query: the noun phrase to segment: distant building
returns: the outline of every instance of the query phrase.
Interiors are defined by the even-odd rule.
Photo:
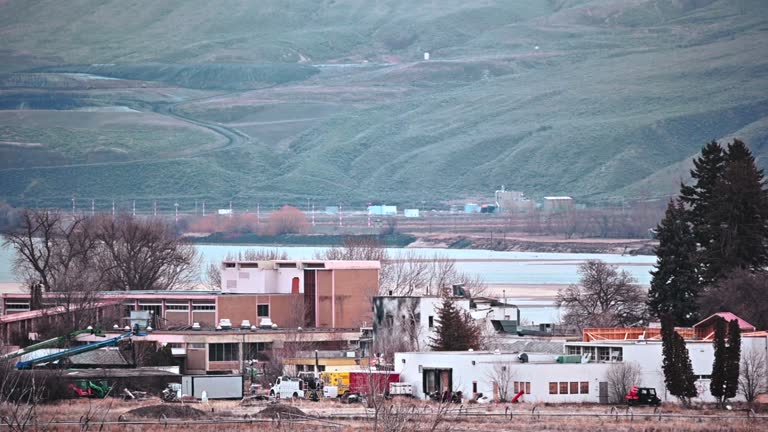
[[[545,212],[553,213],[569,211],[573,209],[574,205],[574,201],[572,197],[566,196],[550,196],[548,197],[544,197],[542,209]]]
[[[367,207],[368,214],[374,216],[392,216],[397,214],[397,206],[381,205],[372,205]]]
[[[410,338],[415,345],[422,349],[427,349],[431,338],[435,335],[437,311],[443,300],[442,296],[378,296],[373,298],[373,305],[374,315],[373,322],[374,336],[385,329],[401,334],[403,338]],[[462,296],[453,296],[453,302],[457,308],[466,312],[474,319],[483,323],[490,329],[492,320],[502,320],[519,319],[519,311],[516,305],[506,304],[495,299],[481,297],[472,299]],[[460,294],[461,290],[455,293]]]
[[[218,215],[231,215],[232,213],[232,209],[218,209],[217,212]]]
[[[480,213],[481,209],[481,206],[477,204],[473,203],[468,203],[464,205],[464,213]]]
[[[525,197],[524,192],[514,191],[509,191],[504,189],[502,185],[502,189],[495,191],[495,198],[497,207],[499,212],[508,213],[526,213],[532,211],[535,207],[535,203],[531,200]]]
[[[337,206],[326,206],[325,209],[325,213],[329,215],[337,215],[339,212],[339,207]]]
[[[404,216],[408,218],[418,218],[420,215],[419,209],[405,209],[404,212]]]

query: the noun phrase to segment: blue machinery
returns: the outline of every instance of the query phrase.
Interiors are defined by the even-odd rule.
[[[93,351],[104,347],[115,346],[122,340],[130,338],[130,337],[138,334],[136,331],[130,331],[122,334],[116,337],[93,343],[76,347],[63,351],[26,361],[21,361],[16,364],[16,369],[31,369],[37,364],[53,362],[59,360],[78,354]]]

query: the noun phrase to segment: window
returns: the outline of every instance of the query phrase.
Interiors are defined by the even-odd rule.
[[[187,304],[167,304],[166,307],[166,311],[171,311],[186,312],[190,309],[189,308]]]
[[[572,394],[579,394],[579,383],[577,382],[570,382],[569,393]]]
[[[224,262],[224,267],[227,268],[235,268],[236,266],[236,264],[232,262],[226,262],[225,264]]]
[[[517,382],[517,381],[513,383],[514,394],[518,394],[521,390],[524,394],[530,394],[530,382]]]
[[[589,382],[580,382],[580,392],[578,393],[585,394],[589,394]]]
[[[567,355],[580,355],[582,354],[580,346],[567,346]]]
[[[568,394],[568,382],[560,382],[559,385],[559,394]]]
[[[240,266],[241,269],[258,268],[258,263],[241,263]]]
[[[429,316],[428,319],[428,326],[429,328],[433,328],[434,326],[434,316]]]
[[[269,305],[267,304],[259,304],[261,305],[257,305],[257,313],[258,317],[268,317],[269,315]]]
[[[30,310],[30,304],[26,302],[10,302],[6,303],[6,310],[22,311],[26,311]]]
[[[472,390],[473,394],[476,394],[478,391],[478,386],[476,381],[473,381],[472,386]]]
[[[597,352],[598,356],[598,360],[601,362],[606,362],[610,360],[610,348],[606,347],[598,347]]]
[[[199,311],[212,312],[216,309],[214,304],[193,304],[193,311]]]
[[[234,343],[215,343],[208,346],[209,361],[239,361],[238,345]]]
[[[205,344],[203,343],[189,343],[188,345],[188,349],[205,349]]]
[[[558,394],[558,383],[556,382],[550,382],[549,385],[549,394]]]

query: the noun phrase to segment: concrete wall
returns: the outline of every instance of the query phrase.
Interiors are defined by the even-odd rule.
[[[376,294],[378,289],[378,277],[379,271],[375,269],[353,269],[348,270],[334,270],[335,306],[335,328],[350,328],[359,327],[364,323],[370,323],[372,319],[371,305],[370,301],[372,296]]]

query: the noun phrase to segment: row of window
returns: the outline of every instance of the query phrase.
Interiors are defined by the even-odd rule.
[[[238,344],[232,343],[213,343],[208,345],[208,357],[209,361],[239,361],[239,349]]]
[[[574,346],[570,346],[566,346],[566,351],[568,355],[589,355],[589,361],[610,362],[619,362],[623,361],[623,347],[605,347],[583,346],[578,345]]]
[[[166,304],[166,311],[183,312],[189,312],[189,305],[185,304]],[[217,307],[213,304],[192,304],[192,311],[215,311]],[[269,304],[261,304],[257,306],[257,315],[260,317],[269,317]],[[144,310],[150,310],[150,308],[145,305],[139,305]],[[132,305],[127,305],[128,308],[133,309]],[[26,311],[30,307],[26,304]],[[158,308],[161,306],[155,306]],[[9,306],[8,309],[12,309]]]
[[[589,394],[589,382],[549,382],[549,394]]]
[[[513,391],[515,395],[521,391],[523,391],[525,395],[526,394],[531,394],[531,383],[529,382],[520,382],[516,381],[514,382],[513,383]]]

